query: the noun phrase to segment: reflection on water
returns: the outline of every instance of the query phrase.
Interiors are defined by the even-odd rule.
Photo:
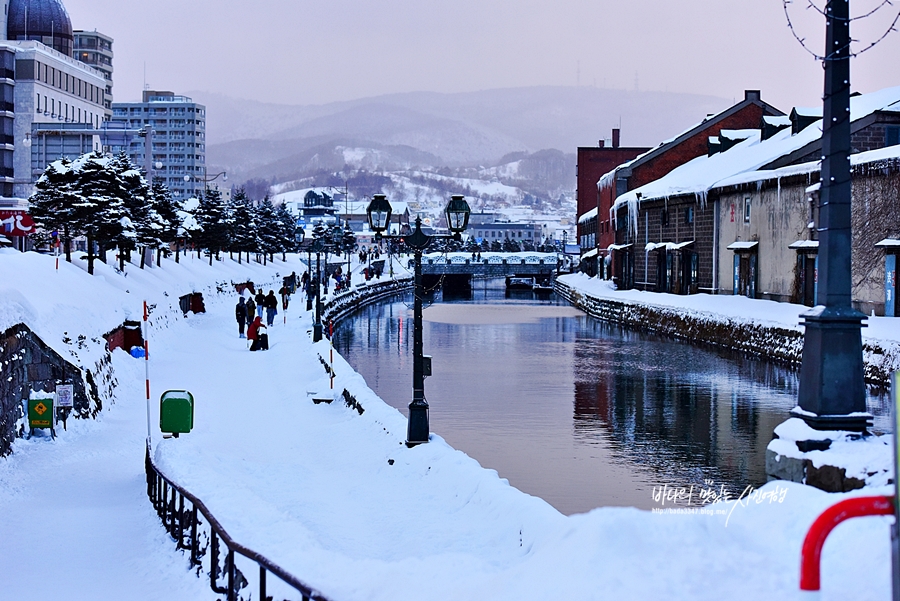
[[[651,491],[657,485],[703,484],[707,479],[736,492],[765,481],[764,454],[773,429],[796,403],[797,374],[783,367],[630,331],[588,317],[554,297],[537,298],[529,292],[506,294],[502,281],[478,282],[473,294],[465,298],[441,299],[426,310],[423,331],[425,353],[433,356],[434,376],[426,380],[425,393],[430,405],[431,430],[527,492],[543,498],[565,513],[577,513],[608,504],[652,508]],[[366,308],[335,331],[335,346],[381,397],[405,413],[411,397],[412,361],[412,296]],[[876,429],[887,430],[888,398],[873,396],[869,408],[876,416]]]

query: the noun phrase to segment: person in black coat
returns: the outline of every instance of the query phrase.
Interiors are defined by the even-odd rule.
[[[248,316],[247,305],[245,304],[245,300],[243,296],[241,296],[235,308],[235,317],[238,323],[239,333],[239,338],[244,338],[244,331]]]
[[[257,315],[256,314],[257,307],[254,301],[252,296],[246,301],[247,318],[246,322],[248,326],[249,326]]]
[[[278,305],[278,301],[273,290],[270,290],[267,296],[264,297],[264,306],[266,310],[266,321],[269,328],[273,325],[275,316],[277,313]]]
[[[257,316],[262,317],[264,312],[265,306],[265,296],[261,290],[255,295],[255,300],[257,308]]]

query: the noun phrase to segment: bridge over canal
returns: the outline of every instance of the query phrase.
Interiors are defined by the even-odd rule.
[[[431,253],[422,257],[423,282],[426,288],[432,288],[439,284],[450,289],[471,288],[472,278],[534,277],[536,281],[549,281],[556,275],[559,264],[558,254],[554,253],[524,252],[509,253],[497,252],[484,252],[473,259],[472,253],[459,252],[455,253]]]

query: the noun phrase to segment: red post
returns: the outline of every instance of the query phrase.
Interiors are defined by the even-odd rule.
[[[334,387],[334,381],[333,358],[333,344],[332,340],[333,336],[333,320],[329,320],[329,337],[330,351],[329,349],[330,357],[330,365],[331,369],[330,378],[330,388],[333,389]]]
[[[149,346],[148,335],[149,331],[148,322],[148,316],[149,314],[146,300],[143,303],[143,331],[144,347],[145,369],[146,408],[147,420],[147,443],[149,448],[151,437],[150,402],[149,356]]]
[[[851,518],[880,515],[894,515],[893,497],[883,496],[872,496],[868,497],[857,497],[844,500],[828,508],[814,521],[807,534],[802,546],[801,559],[800,587],[802,591],[820,591],[820,566],[821,552],[826,539],[834,528],[842,522]]]

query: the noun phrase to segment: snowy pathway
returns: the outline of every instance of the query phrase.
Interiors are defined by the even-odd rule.
[[[62,432],[55,442],[40,433],[28,441],[18,440],[14,454],[0,463],[0,599],[39,601],[64,600],[192,600],[210,598],[207,586],[188,571],[188,563],[174,549],[147,499],[143,460],[146,424],[144,402],[120,402],[104,411],[98,421],[68,420],[68,432]],[[133,399],[141,399],[142,365],[122,352],[116,352],[115,364],[120,382],[124,382]]]

